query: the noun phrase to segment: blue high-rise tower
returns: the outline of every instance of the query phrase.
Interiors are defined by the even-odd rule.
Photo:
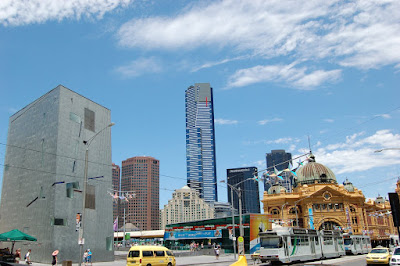
[[[209,83],[196,83],[195,85],[188,88],[185,93],[186,117],[186,150],[187,172],[187,182],[188,186],[198,191],[201,198],[208,202],[218,201],[217,193],[216,174],[216,167],[214,122],[213,99],[212,89]]]

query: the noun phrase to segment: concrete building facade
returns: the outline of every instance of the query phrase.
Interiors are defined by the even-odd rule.
[[[119,196],[119,193],[121,189],[120,186],[120,167],[117,165],[113,163],[112,166],[112,179],[113,189],[112,194]],[[114,221],[118,218],[118,224],[119,224],[123,221],[119,221],[121,220],[120,217],[118,217],[119,212],[120,201],[119,198],[113,201],[113,221]]]
[[[125,222],[134,224],[136,226],[141,230],[158,230],[160,225],[159,210],[159,169],[160,161],[154,158],[147,156],[138,156],[127,159],[122,162],[121,181],[121,193],[134,194],[134,197],[120,203],[120,208],[119,217],[123,219],[125,210]]]
[[[3,180],[0,213],[0,232],[18,229],[37,238],[37,242],[27,242],[22,245],[17,242],[16,247],[21,247],[23,255],[28,248],[32,249],[32,261],[48,263],[52,260],[50,254],[56,249],[60,250],[59,261],[70,260],[76,262],[82,259],[79,254],[77,213],[82,213],[85,160],[85,153],[87,146],[84,142],[95,136],[90,144],[88,160],[88,177],[85,214],[84,249],[91,248],[94,261],[113,261],[112,202],[106,192],[111,186],[111,131],[109,127],[111,120],[110,110],[60,85],[28,105],[10,117]]]
[[[188,186],[185,186],[180,189],[175,190],[171,198],[161,211],[161,229],[165,229],[167,224],[171,224],[185,222],[208,219],[214,218],[214,208],[203,199],[200,196],[198,192],[194,189],[189,188]]]

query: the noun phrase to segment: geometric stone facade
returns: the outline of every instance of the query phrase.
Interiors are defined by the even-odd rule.
[[[93,261],[112,261],[114,257],[112,249],[112,201],[107,192],[112,185],[111,176],[111,129],[106,127],[111,123],[110,110],[60,85],[55,88],[11,116],[9,121],[7,145],[3,178],[0,213],[0,232],[18,229],[37,238],[37,242],[16,243],[16,248],[21,247],[23,256],[28,249],[32,249],[31,259],[36,262],[50,263],[52,251],[59,249],[58,261],[69,260],[76,262],[80,260],[76,217],[82,210],[82,194],[84,177],[86,145],[82,142],[98,134],[90,144],[88,160],[88,176],[84,231],[85,244],[84,249],[90,248],[93,253]]]

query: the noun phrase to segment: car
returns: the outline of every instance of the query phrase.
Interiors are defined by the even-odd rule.
[[[159,246],[152,246],[145,245],[141,246],[135,246],[131,247],[128,253],[127,258],[127,266],[147,266],[149,265],[176,266],[176,260],[173,253],[165,247]]]
[[[400,265],[400,247],[396,247],[393,252],[391,257],[390,264],[391,265]]]
[[[384,264],[388,265],[390,261],[391,255],[389,249],[390,248],[380,247],[376,247],[378,248],[373,248],[370,253],[368,253],[366,257],[366,261],[367,265],[376,264]]]

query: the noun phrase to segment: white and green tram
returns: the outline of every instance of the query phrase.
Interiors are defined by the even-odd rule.
[[[366,254],[370,252],[372,248],[371,243],[370,237],[366,235],[353,235],[347,233],[343,235],[346,254],[355,254],[353,255],[360,254]]]
[[[259,259],[263,262],[275,262],[288,263],[298,261],[304,261],[315,260],[325,258],[339,257],[346,254],[343,245],[343,238],[340,232],[327,230],[319,231],[311,229],[307,229],[286,227],[282,227],[259,233],[260,243],[260,251]]]

